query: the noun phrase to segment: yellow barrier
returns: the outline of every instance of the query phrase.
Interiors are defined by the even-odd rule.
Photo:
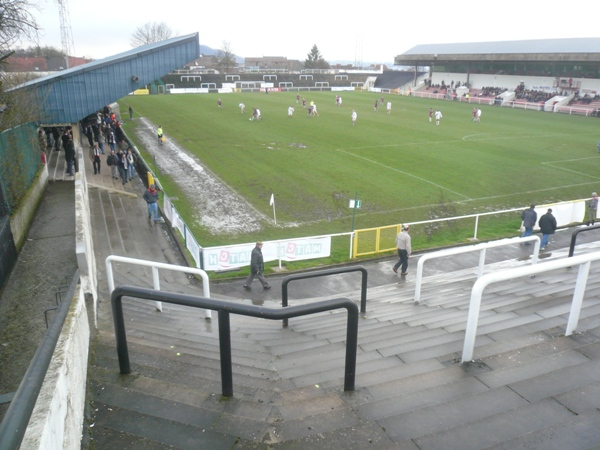
[[[133,92],[133,95],[149,95],[150,93],[151,92],[147,89],[138,89]]]
[[[396,248],[395,240],[398,233],[400,232],[402,224],[358,230],[355,230],[355,237],[353,243],[353,249],[352,253],[354,258],[362,256],[388,252],[395,250]]]

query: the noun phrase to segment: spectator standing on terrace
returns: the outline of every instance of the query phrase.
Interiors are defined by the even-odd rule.
[[[100,150],[102,154],[105,154],[104,145],[106,140],[104,132],[100,132],[98,136],[98,145]]]
[[[241,103],[238,105],[239,107],[242,115],[243,114],[245,113],[245,104],[243,103]]]
[[[86,129],[86,134],[90,148],[92,148],[94,143],[92,126],[90,125],[88,125]]]
[[[436,110],[435,115],[436,125],[439,126],[441,118],[442,118],[442,114],[440,110]]]
[[[130,148],[128,148],[126,152],[126,155],[128,167],[128,176],[130,182],[135,176],[135,159],[133,154]]]
[[[148,189],[144,193],[143,198],[147,204],[148,216],[148,220],[154,218],[154,222],[157,223],[158,221],[158,193],[154,184],[151,184]]]
[[[126,154],[121,150],[119,149],[117,156],[118,161],[117,162],[118,169],[122,180],[122,184],[125,185],[128,181],[128,163]]]
[[[101,168],[101,157],[100,159],[101,152],[97,144],[95,144],[93,148],[90,152],[91,154],[94,172],[94,174],[100,174]]]
[[[523,211],[521,216],[525,230],[521,236],[522,237],[526,237],[531,236],[533,232],[533,228],[537,221],[537,214],[535,210],[535,204],[531,204],[529,208]],[[527,246],[530,243],[526,243]]]
[[[541,216],[539,222],[539,226],[542,233],[541,246],[542,251],[548,246],[549,236],[554,233],[557,227],[557,222],[555,218],[552,214],[552,209],[548,209],[546,214]]]
[[[292,118],[293,117],[294,109],[291,105],[288,108],[288,118]]]
[[[353,126],[355,126],[356,125],[357,115],[356,111],[354,110],[353,109],[351,116]]]
[[[64,149],[65,151],[65,160],[67,164],[67,171],[70,176],[74,176],[74,171],[73,166],[74,168],[75,154],[75,146],[72,138],[70,138],[67,143]]]
[[[596,192],[592,192],[592,197],[589,202],[588,207],[588,220],[587,225],[593,225],[595,224],[595,220],[597,216],[598,202],[598,196]]]
[[[251,290],[251,285],[255,277],[257,277],[263,286],[265,290],[271,289],[271,287],[268,283],[263,274],[264,272],[264,261],[263,257],[262,252],[263,243],[259,241],[254,248],[251,253],[251,258],[250,273],[246,280],[245,284],[242,286],[247,290]]]
[[[118,160],[114,150],[111,150],[110,154],[108,156],[106,161],[108,166],[111,168],[111,177],[114,179],[118,179],[117,170],[118,164]]]
[[[402,225],[401,232],[397,234],[396,241],[396,245],[398,252],[399,257],[399,261],[393,266],[393,270],[396,274],[398,272],[398,268],[401,267],[401,275],[407,275],[408,260],[410,256],[411,252],[411,238],[409,234],[409,225]]]
[[[111,128],[108,132],[108,142],[110,147],[113,152],[116,150],[116,140],[115,133],[114,133]]]

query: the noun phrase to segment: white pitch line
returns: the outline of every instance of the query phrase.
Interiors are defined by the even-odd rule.
[[[463,194],[457,192],[435,183],[431,181],[389,166],[383,164],[361,156],[339,149],[335,149],[338,151],[349,155],[369,162],[375,165],[378,165],[387,169],[393,171],[400,173],[406,176],[411,177],[423,182],[427,183],[454,194],[464,198],[471,201],[471,198]]]

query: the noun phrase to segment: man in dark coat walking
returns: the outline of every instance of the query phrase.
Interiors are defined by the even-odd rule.
[[[264,270],[264,262],[262,253],[261,248],[262,250],[263,243],[259,241],[256,245],[251,254],[251,260],[250,273],[243,287],[247,290],[251,290],[251,284],[256,276],[262,284],[265,290],[272,288],[268,283],[263,274]]]
[[[557,222],[555,218],[552,214],[552,209],[548,209],[547,213],[541,216],[539,220],[539,226],[542,233],[541,246],[542,250],[546,248],[548,244],[549,236],[554,233],[557,227]]]

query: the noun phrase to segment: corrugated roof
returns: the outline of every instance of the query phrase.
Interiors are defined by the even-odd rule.
[[[199,56],[200,50],[198,32],[138,47],[116,55],[65,70],[33,80],[19,86],[14,89],[35,89],[42,105],[43,115],[39,120],[44,123],[73,123],[78,121],[135,90],[157,80],[161,77],[195,59]]]
[[[517,53],[526,54],[565,53],[600,53],[600,38],[570,38],[568,39],[545,39],[491,42],[458,43],[440,44],[427,44],[417,45],[401,55],[405,56],[416,55],[437,54],[441,55],[446,54],[513,54]]]

